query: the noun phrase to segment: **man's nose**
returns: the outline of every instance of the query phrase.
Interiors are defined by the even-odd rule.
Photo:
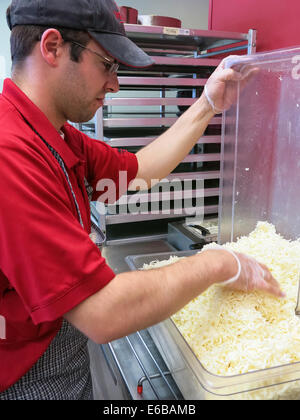
[[[107,92],[116,93],[119,91],[119,82],[117,74],[118,73],[114,73],[110,75],[109,76],[106,86],[106,90]]]

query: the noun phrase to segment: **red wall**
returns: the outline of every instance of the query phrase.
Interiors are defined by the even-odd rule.
[[[257,29],[257,51],[265,51],[294,46],[300,46],[300,0],[210,0],[210,7],[208,28],[212,30],[220,30],[238,32],[248,32],[249,29]]]

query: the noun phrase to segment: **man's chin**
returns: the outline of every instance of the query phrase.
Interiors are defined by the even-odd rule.
[[[92,120],[96,114],[96,111],[95,113],[88,115],[90,116],[76,117],[71,117],[67,120],[73,123],[78,123],[78,124],[82,123],[86,123]]]

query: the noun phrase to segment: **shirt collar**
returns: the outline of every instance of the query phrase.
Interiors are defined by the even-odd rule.
[[[80,160],[74,153],[68,145],[62,138],[60,134],[51,123],[44,114],[25,94],[11,79],[5,79],[2,94],[19,112],[23,117],[39,134],[49,145],[53,147],[63,160],[66,166],[70,169],[80,162]]]

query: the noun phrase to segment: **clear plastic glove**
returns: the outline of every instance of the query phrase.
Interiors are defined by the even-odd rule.
[[[274,278],[268,268],[251,257],[241,253],[235,252],[219,245],[215,245],[209,249],[218,249],[229,252],[235,259],[237,263],[237,272],[235,276],[224,282],[220,283],[222,285],[234,290],[249,292],[256,290],[264,291],[278,297],[285,297],[285,294],[282,292],[278,283]]]
[[[241,90],[244,86],[259,70],[251,66],[244,66],[239,70],[235,70],[231,68],[225,68],[226,60],[232,60],[235,56],[231,56],[224,59],[209,78],[204,88],[204,94],[212,109],[217,114],[229,109],[231,105],[235,103],[237,99],[238,90],[239,82]]]

